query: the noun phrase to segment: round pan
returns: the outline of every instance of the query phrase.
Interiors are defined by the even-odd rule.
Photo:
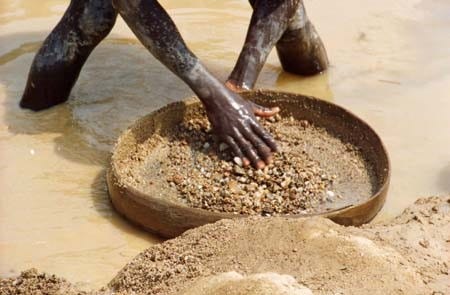
[[[196,98],[191,98],[183,101],[172,103],[138,120],[120,136],[114,148],[107,176],[108,189],[113,206],[121,214],[134,223],[140,225],[145,229],[166,238],[176,237],[188,229],[196,227],[225,218],[241,218],[247,216],[227,213],[212,212],[207,210],[189,207],[183,204],[146,194],[120,181],[120,175],[116,162],[139,144],[156,133],[162,133],[181,121],[185,113],[197,106],[201,102]],[[360,225],[373,219],[382,207],[385,201],[390,179],[390,165],[387,152],[380,138],[368,124],[350,112],[334,104],[312,97],[297,94],[266,90],[242,92],[242,96],[265,106],[279,106],[283,112],[297,118],[305,119],[317,126],[326,128],[328,132],[332,133],[359,148],[363,156],[371,165],[372,173],[375,177],[373,195],[362,202],[319,214],[288,215],[287,218],[297,218],[311,216],[323,216],[343,225]]]

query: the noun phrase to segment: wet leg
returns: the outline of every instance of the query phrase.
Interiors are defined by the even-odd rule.
[[[283,67],[287,71],[293,72],[297,74],[310,74],[319,72],[325,69],[327,64],[327,59],[325,50],[321,41],[307,17],[302,1],[279,0],[273,1],[251,0],[250,3],[254,9],[244,45],[237,62],[227,82],[227,86],[233,90],[248,89],[253,88],[259,74],[271,50],[276,44],[278,55]]]
[[[243,89],[249,89],[253,88],[259,74],[268,56],[272,49],[281,37],[288,27],[289,21],[295,14],[300,0],[276,0],[270,1],[258,0],[253,2],[253,12],[245,41],[237,62],[227,81],[227,86],[232,89],[236,90]]]
[[[78,77],[82,67],[92,51],[109,33],[114,25],[117,14],[112,6],[111,0],[72,0],[69,7],[60,21],[47,38],[33,60],[24,93],[20,103],[21,107],[38,111],[66,101],[69,96],[70,92]]]
[[[328,66],[328,60],[326,51],[322,41],[319,36],[314,26],[308,18],[302,1],[301,1],[295,15],[291,21],[286,31],[276,45],[277,53],[282,66],[285,71],[300,75],[313,75],[324,71]]]

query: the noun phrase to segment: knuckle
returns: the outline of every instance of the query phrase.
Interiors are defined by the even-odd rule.
[[[246,144],[242,146],[241,149],[245,152],[249,154],[251,154],[253,151],[252,147],[248,144]]]
[[[262,138],[266,141],[273,141],[273,139],[271,135],[266,133],[264,133],[263,135],[262,133]]]

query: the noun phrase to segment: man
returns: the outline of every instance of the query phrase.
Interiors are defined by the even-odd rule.
[[[328,62],[324,47],[312,24],[307,17],[302,0],[250,0],[253,11],[245,42],[235,67],[224,85],[210,73],[195,55],[188,49],[171,18],[156,0],[72,0],[64,16],[44,42],[36,56],[31,67],[26,87],[20,105],[36,111],[47,108],[66,101],[83,65],[91,52],[111,32],[118,12],[140,41],[151,53],[190,87],[202,102],[214,131],[222,141],[228,144],[236,156],[242,159],[245,166],[250,164],[258,169],[262,168],[272,160],[272,153],[277,150],[277,146],[271,135],[260,126],[255,116],[267,117],[275,114],[280,110],[276,108],[268,109],[245,100],[235,92],[252,88],[271,50],[275,45],[281,64],[285,70],[296,74],[309,75],[318,73],[326,69]]]

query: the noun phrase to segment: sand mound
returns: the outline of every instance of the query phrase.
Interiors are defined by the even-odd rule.
[[[200,279],[185,292],[181,295],[226,295],[230,294],[239,295],[311,295],[313,294],[311,290],[297,283],[297,282],[292,276],[273,273],[251,274],[253,275],[244,276],[236,272],[228,272]]]
[[[434,291],[450,292],[448,269],[449,253],[447,242],[450,232],[449,197],[421,199],[412,207],[390,224],[373,225],[362,228],[343,227],[321,218],[297,219],[269,218],[253,218],[237,220],[225,220],[187,232],[180,237],[148,249],[138,256],[123,269],[111,283],[109,287],[119,291],[132,291],[153,294],[181,294],[196,287],[195,281],[212,275],[234,271],[244,274],[271,272],[290,275],[299,283],[309,288],[316,294],[340,293],[349,294],[373,293],[394,294],[422,294]],[[420,244],[423,238],[428,241],[428,248]]]
[[[113,290],[117,294],[176,294],[180,295],[237,294],[336,294],[450,294],[450,279],[448,262],[450,258],[450,197],[431,197],[419,200],[398,217],[389,222],[364,226],[360,228],[340,226],[326,219],[318,218],[294,219],[253,217],[247,219],[225,220],[188,231],[181,236],[150,248],[139,255],[123,268],[111,282],[108,289],[97,291],[98,294],[110,294]],[[0,294],[74,294],[73,287],[63,279],[38,273],[34,270],[26,272],[14,279],[4,279],[0,281]]]

